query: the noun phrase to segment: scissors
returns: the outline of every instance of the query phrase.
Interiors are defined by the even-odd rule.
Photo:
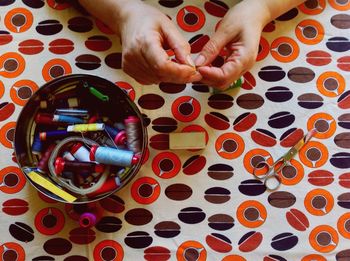
[[[264,180],[264,184],[267,189],[272,191],[278,189],[281,184],[281,179],[278,174],[290,161],[298,152],[316,133],[316,129],[312,129],[290,149],[287,153],[282,156],[271,165],[266,161],[268,160],[263,160],[256,164],[254,168],[253,173],[254,177],[260,180]],[[256,171],[263,168],[266,169],[266,173],[262,175],[257,175]],[[276,169],[277,164],[280,166]]]

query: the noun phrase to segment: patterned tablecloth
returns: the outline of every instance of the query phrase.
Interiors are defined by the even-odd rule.
[[[350,260],[350,78],[350,2],[346,0],[310,0],[276,19],[264,28],[257,63],[237,84],[242,86],[220,93],[212,93],[208,87],[202,84],[177,85],[164,83],[152,86],[142,86],[121,71],[121,47],[118,39],[104,24],[86,15],[60,0],[0,0],[0,147],[1,233],[0,260],[227,260]],[[44,83],[60,76],[74,73],[87,73],[104,77],[124,89],[140,108],[148,124],[148,148],[147,159],[138,175],[120,192],[97,203],[96,207],[103,210],[103,218],[91,229],[81,229],[74,217],[79,208],[53,201],[41,195],[26,180],[16,163],[12,145],[17,118],[28,97]],[[199,52],[233,1],[203,0],[185,1],[169,0],[165,1],[148,1],[168,14],[191,44],[193,57]],[[261,159],[275,160],[312,128],[317,128],[317,134],[281,172],[282,186],[275,192],[267,191],[261,182],[253,178],[252,169]],[[206,148],[201,150],[169,150],[168,141],[170,132],[183,132],[205,131],[207,140]],[[222,64],[222,56],[215,59],[215,65]]]

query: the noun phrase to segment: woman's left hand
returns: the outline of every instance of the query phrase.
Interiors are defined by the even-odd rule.
[[[249,5],[249,1],[244,1],[231,8],[220,23],[215,33],[203,48],[201,52],[195,61],[198,71],[202,76],[202,82],[223,91],[228,87],[243,74],[251,68],[255,62],[257,56],[261,32],[265,24],[266,18],[263,13],[264,11],[259,8],[259,5]],[[227,55],[224,64],[219,68],[210,65],[215,58],[225,49]],[[262,4],[260,7],[265,7]]]

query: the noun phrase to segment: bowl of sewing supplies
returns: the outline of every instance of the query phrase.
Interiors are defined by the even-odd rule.
[[[147,131],[141,114],[138,108],[125,91],[112,82],[97,76],[82,74],[74,74],[60,77],[46,83],[34,93],[23,108],[18,117],[15,131],[14,148],[18,165],[34,187],[47,196],[60,202],[77,204],[93,202],[114,193],[124,187],[138,172],[144,159],[147,148]]]

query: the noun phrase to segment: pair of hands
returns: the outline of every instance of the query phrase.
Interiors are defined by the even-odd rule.
[[[258,14],[263,11],[257,6],[247,5],[244,1],[229,10],[221,22],[215,33],[211,37],[198,56],[192,61],[190,54],[190,45],[167,16],[157,9],[140,1],[130,1],[124,8],[117,30],[122,40],[123,70],[140,83],[145,85],[162,82],[185,83],[200,81],[218,89],[223,90],[229,86],[245,72],[253,66],[257,55],[261,32],[265,22]],[[224,48],[227,54],[225,62],[221,68],[209,66]],[[174,50],[176,61],[172,61],[164,49],[165,44]]]

